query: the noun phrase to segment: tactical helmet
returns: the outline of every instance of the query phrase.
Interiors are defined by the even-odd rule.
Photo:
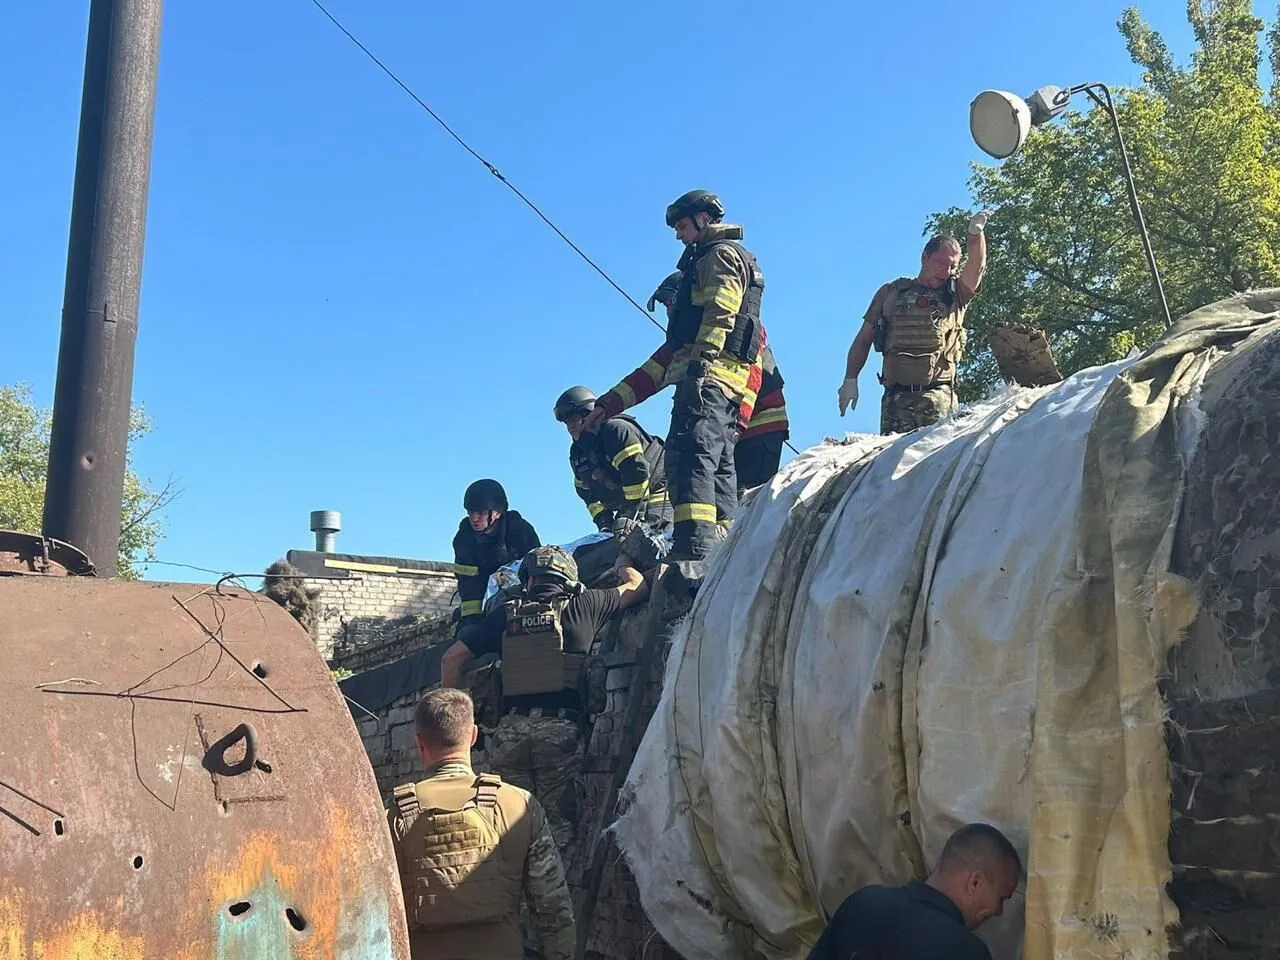
[[[557,400],[554,407],[554,414],[557,421],[564,422],[571,416],[589,414],[596,406],[597,396],[586,386],[574,386],[563,392]]]
[[[666,225],[673,228],[679,220],[685,217],[692,219],[698,212],[704,212],[710,215],[712,223],[720,222],[723,218],[725,211],[722,203],[716,195],[708,191],[699,189],[687,192],[670,204],[666,210]]]
[[[508,500],[504,489],[498,481],[486,478],[478,480],[469,485],[464,494],[464,510],[469,513],[474,512],[497,511],[506,512],[508,508]]]
[[[540,586],[554,584],[569,589],[577,583],[579,574],[577,563],[569,553],[557,546],[541,546],[529,552],[523,559],[520,565],[518,575],[523,588],[528,589],[532,579],[537,578]]]
[[[682,271],[676,271],[664,279],[649,299],[647,306],[649,311],[653,312],[657,303],[661,303],[665,306],[671,306],[675,299],[682,276]]]

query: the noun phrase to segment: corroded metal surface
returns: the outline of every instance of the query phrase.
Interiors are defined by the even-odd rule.
[[[0,530],[0,576],[23,575],[62,576],[91,576],[95,574],[94,566],[83,552],[71,545],[55,539],[29,533]]]
[[[5,656],[0,727],[0,960],[64,957],[185,960],[212,958],[408,958],[407,938],[394,859],[372,772],[348,711],[308,636],[287,613],[263,596],[235,589],[75,578],[0,577],[0,647]]]

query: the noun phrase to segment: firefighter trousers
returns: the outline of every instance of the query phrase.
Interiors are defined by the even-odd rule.
[[[772,431],[751,436],[738,441],[735,450],[735,462],[738,489],[740,495],[746,490],[768,482],[776,473],[778,469],[787,435],[786,431]]]
[[[734,455],[740,402],[728,396],[714,381],[703,378],[687,380],[678,385],[673,405],[671,426],[665,449],[666,467],[674,518],[671,559],[703,559],[721,536],[721,525],[726,526],[732,520],[738,500]]]

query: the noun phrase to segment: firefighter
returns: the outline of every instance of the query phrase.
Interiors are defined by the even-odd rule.
[[[745,404],[739,422],[739,434],[735,446],[734,458],[739,498],[747,490],[765,483],[777,472],[785,442],[789,437],[789,424],[783,392],[784,380],[776,364],[771,346],[765,341],[760,358],[760,388],[753,409]],[[678,271],[665,278],[650,298],[647,305],[651,313],[659,302],[666,308],[669,320],[682,274]],[[767,334],[762,324],[761,335],[767,342]]]
[[[556,419],[565,425],[572,439],[569,456],[576,490],[600,532],[619,532],[623,521],[640,520],[653,532],[665,530],[670,524],[672,515],[666,480],[662,440],[651,435],[633,418],[624,414],[608,419],[593,433],[584,432],[582,425],[597,403],[596,395],[584,385],[568,388],[557,400],[553,409]]]
[[[882,434],[904,433],[935,423],[956,409],[955,376],[967,337],[963,323],[966,310],[979,291],[986,264],[985,225],[991,214],[984,210],[973,217],[968,225],[968,258],[961,272],[961,246],[952,236],[936,235],[927,242],[921,257],[921,270],[915,278],[902,278],[880,286],[848,351],[845,379],[838,392],[839,408],[842,416],[859,401],[857,379],[873,347],[884,354],[880,426]]]
[[[459,958],[520,958],[524,949],[520,910],[522,899],[526,900],[544,960],[573,960],[576,940],[572,901],[560,855],[541,804],[524,789],[503,782],[499,776],[474,773],[469,755],[477,737],[472,701],[465,691],[435,688],[423,696],[414,713],[415,741],[426,776],[421,782],[397,786],[388,818],[406,906],[412,960],[455,960]]]
[[[670,384],[676,387],[666,448],[666,465],[674,518],[671,560],[703,559],[731,521],[738,499],[733,447],[744,402],[753,409],[760,382],[758,362],[763,342],[760,313],[765,280],[754,257],[741,243],[743,227],[723,223],[724,208],[719,198],[706,190],[694,190],[683,195],[667,207],[666,221],[686,248],[677,265],[682,274],[670,315],[665,343],[640,367],[600,398],[584,425],[587,432]]]
[[[460,605],[455,614],[455,636],[481,616],[489,579],[496,570],[519,559],[541,544],[536,531],[517,511],[509,510],[507,496],[501,484],[492,479],[480,479],[469,485],[464,494],[464,505],[467,515],[460,523],[453,541],[455,574]]]
[[[578,568],[572,557],[560,547],[544,546],[530,552],[519,565],[520,595],[490,610],[476,626],[463,633],[444,654],[441,663],[441,686],[458,687],[464,667],[471,658],[497,653],[501,658],[501,715],[493,732],[486,731],[486,764],[508,781],[531,790],[542,804],[562,854],[572,845],[579,814],[579,777],[583,755],[580,734],[583,704],[578,690],[582,666],[600,630],[611,617],[648,597],[649,581],[632,566],[619,569],[619,587],[586,590],[578,580]]]

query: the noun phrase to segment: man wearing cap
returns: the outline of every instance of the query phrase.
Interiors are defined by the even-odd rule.
[[[666,342],[644,364],[601,397],[583,425],[590,432],[612,417],[670,385],[676,385],[671,424],[666,443],[666,466],[674,518],[671,560],[702,560],[732,521],[738,498],[734,451],[743,403],[753,409],[760,384],[759,360],[763,342],[760,312],[765,279],[753,255],[742,245],[743,227],[722,223],[725,209],[717,196],[703,189],[684,194],[667,207],[666,222],[686,248],[677,265],[681,277],[670,313]]]

